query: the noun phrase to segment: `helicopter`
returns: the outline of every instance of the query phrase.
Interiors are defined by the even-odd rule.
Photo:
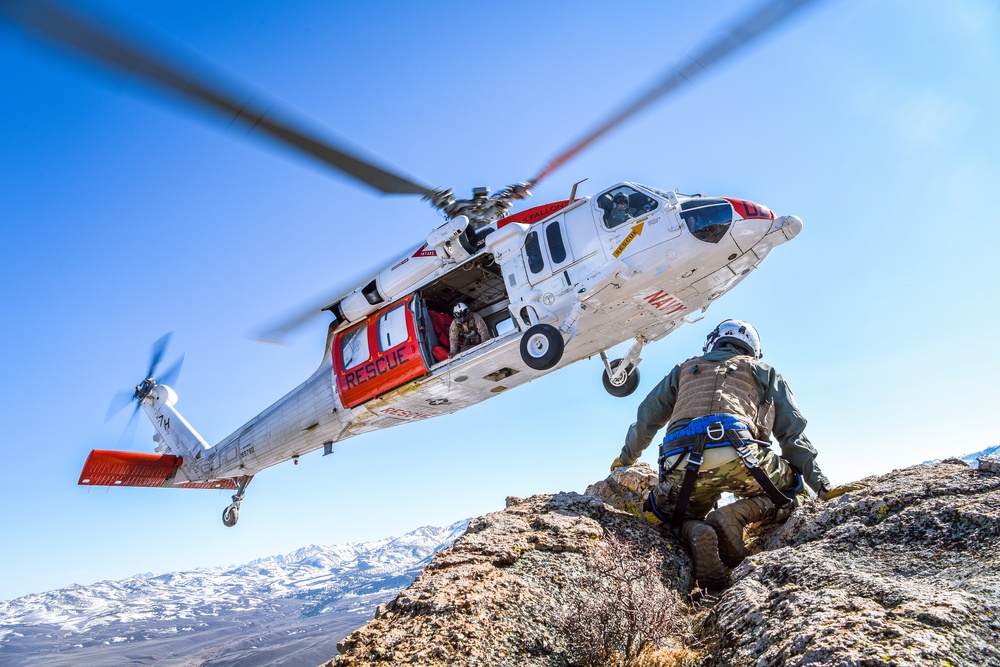
[[[356,156],[277,117],[274,111],[250,102],[54,3],[0,0],[0,17],[44,41],[113,70],[127,72],[265,134],[384,194],[417,195],[441,213],[446,221],[359,285],[314,309],[332,316],[320,365],[308,379],[213,447],[176,410],[178,395],[170,385],[179,367],[159,373],[167,338],[156,342],[148,372],[127,398],[154,424],[154,453],[92,450],[82,469],[79,485],[228,489],[235,492],[222,515],[224,526],[235,526],[249,482],[262,470],[320,449],[329,455],[334,444],[360,434],[456,412],[596,354],[603,362],[602,383],[611,396],[628,397],[638,388],[642,348],[703,317],[710,305],[756,269],[775,247],[797,236],[803,221],[742,198],[684,194],[626,180],[600,189],[593,196],[577,196],[577,182],[566,198],[512,213],[538,183],[611,130],[770,31],[808,4],[810,0],[775,0],[761,7],[545,165],[535,177],[491,193],[487,187],[476,188],[469,199],[458,199],[450,189],[433,188]],[[488,332],[477,345],[455,352],[448,341],[454,307],[465,303],[484,323]],[[623,357],[610,360],[606,350],[629,340],[633,343]]]

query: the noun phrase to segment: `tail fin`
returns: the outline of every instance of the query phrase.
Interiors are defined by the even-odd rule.
[[[154,439],[158,444],[156,448],[157,453],[172,455],[180,461],[181,474],[188,479],[204,479],[208,471],[202,460],[202,454],[210,448],[205,441],[174,407],[178,395],[167,385],[156,385],[142,402],[142,407],[151,421],[157,433]]]

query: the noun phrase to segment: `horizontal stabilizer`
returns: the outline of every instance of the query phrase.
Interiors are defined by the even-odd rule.
[[[205,482],[184,482],[172,484],[174,474],[183,462],[183,458],[174,455],[103,450],[93,450],[88,457],[80,476],[78,485],[98,486],[167,487],[174,486],[181,488],[235,489],[235,484],[228,479]]]
[[[221,479],[202,482],[186,482],[174,484],[174,487],[179,488],[215,489],[224,489],[237,490],[237,485],[230,479]]]

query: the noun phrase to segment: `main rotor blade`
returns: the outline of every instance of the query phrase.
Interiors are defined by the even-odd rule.
[[[370,264],[339,281],[336,286],[325,291],[320,295],[315,295],[247,334],[249,338],[262,342],[283,344],[287,343],[290,335],[303,325],[324,313],[325,309],[335,303],[337,299],[350,295],[355,289],[368,283],[385,267],[393,265],[400,257],[386,256],[382,260]],[[417,249],[412,249],[407,252],[411,253]]]
[[[816,0],[773,0],[737,23],[717,39],[675,66],[634,100],[550,161],[527,185],[531,188],[610,131],[628,120],[661,98],[681,88],[709,70],[727,57],[743,49],[790,17],[796,12]]]
[[[254,130],[258,130],[385,194],[408,194],[431,195],[433,190],[401,175],[375,165],[280,119],[263,107],[255,105],[247,94],[221,92],[222,86],[203,79],[199,81],[190,71],[169,62],[165,55],[157,55],[133,44],[106,29],[45,0],[0,0],[0,16],[24,28],[36,38],[77,56],[83,56],[120,73],[132,74],[147,82],[218,112]]]

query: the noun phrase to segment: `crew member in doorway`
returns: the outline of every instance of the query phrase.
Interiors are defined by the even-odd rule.
[[[459,302],[454,307],[453,311],[454,319],[450,326],[449,333],[450,350],[449,358],[457,354],[480,344],[490,338],[489,331],[482,317],[470,310],[465,302]]]
[[[816,462],[817,452],[804,433],[806,423],[786,382],[772,367],[759,361],[762,354],[756,328],[740,320],[724,320],[709,334],[702,355],[678,364],[639,405],[636,422],[629,427],[624,447],[611,468],[632,465],[662,427],[669,425],[659,454],[659,484],[653,488],[643,508],[677,529],[692,554],[696,579],[705,588],[720,588],[728,583],[730,567],[736,567],[748,554],[743,539],[743,528],[750,523],[782,521],[789,516],[804,482],[825,500],[861,487],[852,484],[832,488]],[[733,493],[740,501],[712,510],[723,492]],[[780,456],[769,448],[772,432],[781,448]]]

